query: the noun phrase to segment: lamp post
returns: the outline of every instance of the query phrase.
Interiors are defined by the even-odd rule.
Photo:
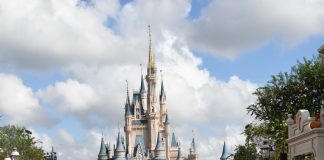
[[[269,142],[265,141],[264,140],[263,145],[260,149],[262,150],[260,151],[263,151],[264,155],[264,158],[267,158],[265,157],[268,156],[268,158],[266,159],[270,160],[271,156],[271,152],[274,151],[271,145],[267,143]],[[267,151],[268,155],[265,154],[267,153],[265,152],[264,152],[265,151]]]
[[[11,155],[12,160],[19,160],[20,155],[19,152],[18,152],[16,147],[14,147],[12,152]]]

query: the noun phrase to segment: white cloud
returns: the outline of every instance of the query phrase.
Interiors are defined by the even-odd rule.
[[[216,1],[212,1],[202,12],[201,17],[192,21],[188,28],[186,35],[191,47],[199,50],[203,50],[212,54],[230,58],[235,58],[240,54],[253,49],[258,48],[272,41],[279,40],[286,46],[294,45],[306,40],[311,37],[320,35],[323,36],[324,24],[323,15],[324,17],[324,0],[261,0],[218,0]]]
[[[58,109],[61,113],[68,112],[87,112],[98,100],[98,98],[95,92],[92,87],[86,84],[83,84],[75,80],[69,79],[65,81],[67,82],[58,82],[53,85],[48,86],[45,90],[41,90],[37,93],[41,98],[43,100],[51,104]]]
[[[53,117],[41,107],[37,98],[34,94],[31,88],[24,85],[21,79],[13,75],[0,73],[0,113],[4,115],[4,120],[12,123],[21,125],[21,124],[29,126],[33,125],[34,126],[38,126],[49,127],[56,123],[57,120]]]

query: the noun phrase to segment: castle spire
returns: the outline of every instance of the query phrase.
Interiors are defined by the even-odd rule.
[[[181,160],[182,158],[181,148],[179,144],[178,150],[178,154],[176,160]]]
[[[160,70],[161,74],[161,84],[160,97],[160,102],[162,99],[162,97],[165,101],[166,97],[165,90],[164,89],[163,76],[162,70]]]
[[[126,80],[126,104],[130,105],[129,91],[128,88],[128,80]]]
[[[98,160],[106,160],[107,158],[106,146],[105,145],[103,136],[102,135],[101,142],[100,151],[98,155]]]
[[[173,131],[172,136],[171,147],[174,148],[178,147],[178,145],[176,141],[175,134]]]
[[[155,68],[155,61],[154,56],[152,51],[152,47],[151,34],[151,27],[152,26],[148,25],[149,35],[149,61],[148,68]]]
[[[226,144],[224,140],[224,142],[222,154],[220,158],[220,160],[226,160],[228,155],[227,153]]]
[[[143,92],[145,92],[145,86],[144,81],[143,74],[141,74],[141,83],[140,90],[141,94]]]

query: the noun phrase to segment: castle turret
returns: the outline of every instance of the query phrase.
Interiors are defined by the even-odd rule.
[[[110,143],[107,148],[107,151],[108,159],[112,159],[113,157],[113,153],[114,155],[113,150],[113,146],[111,145],[114,145]]]
[[[170,124],[169,119],[167,114],[165,117],[164,125],[165,123],[164,127],[166,128],[164,128],[165,134],[164,133],[165,137],[165,141],[166,151],[166,156],[168,160],[170,159],[170,144],[169,146],[170,142],[170,136],[169,138],[170,129]]]
[[[122,138],[123,139],[120,133],[120,131],[118,131],[117,144],[115,149],[114,160],[126,160],[125,155],[125,147],[123,143],[123,142]]]
[[[166,103],[166,95],[164,89],[163,78],[161,81],[161,86],[159,98],[160,104],[160,118],[162,124],[163,121],[166,117],[167,112]],[[162,73],[161,76],[162,78]]]
[[[133,116],[131,112],[131,107],[128,88],[128,82],[127,84],[126,98],[125,107],[125,125],[124,130],[126,138],[126,143],[127,151],[131,151],[132,144],[129,143],[131,138],[131,133],[132,125],[131,127],[132,122],[132,118]]]
[[[196,152],[196,146],[194,136],[192,139],[191,146],[189,150],[188,160],[198,160],[198,154]]]
[[[140,93],[141,101],[144,112],[145,114],[147,111],[147,93],[146,93],[144,81],[143,74],[141,76],[141,80]]]
[[[183,160],[181,151],[181,147],[179,145],[178,150],[178,154],[176,160]]]
[[[172,134],[171,147],[172,148],[177,148],[178,147],[175,136],[175,135],[174,131]]]
[[[158,135],[155,149],[155,156],[154,160],[165,160],[166,158],[165,152],[165,148],[162,141],[161,133],[159,131]]]
[[[220,158],[220,160],[226,160],[228,156],[227,149],[226,148],[226,144],[224,140],[224,142],[222,154]]]
[[[100,151],[98,155],[98,160],[107,160],[108,158],[106,150],[106,147],[104,142],[104,138],[102,136],[101,142]]]

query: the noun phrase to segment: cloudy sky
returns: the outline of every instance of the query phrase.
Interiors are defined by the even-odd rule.
[[[59,155],[59,159],[68,160],[88,160],[97,158],[102,129],[107,140],[115,143],[117,128],[123,125],[123,108],[125,100],[125,80],[129,80],[130,91],[139,90],[141,70],[140,64],[146,66],[148,57],[148,23],[152,26],[153,51],[156,56],[158,68],[163,70],[163,76],[167,97],[168,110],[173,132],[179,137],[185,150],[189,147],[192,135],[191,130],[195,130],[198,151],[202,160],[210,160],[219,158],[224,139],[231,152],[236,144],[244,142],[244,137],[240,135],[246,123],[253,121],[253,117],[246,115],[246,107],[255,101],[253,91],[267,82],[272,74],[276,74],[282,71],[289,71],[290,67],[303,57],[310,58],[317,54],[317,48],[324,43],[324,0],[119,0],[0,0],[0,112],[3,116],[0,125],[15,124],[29,128],[37,138],[43,142],[41,146],[48,151],[54,145]]]

